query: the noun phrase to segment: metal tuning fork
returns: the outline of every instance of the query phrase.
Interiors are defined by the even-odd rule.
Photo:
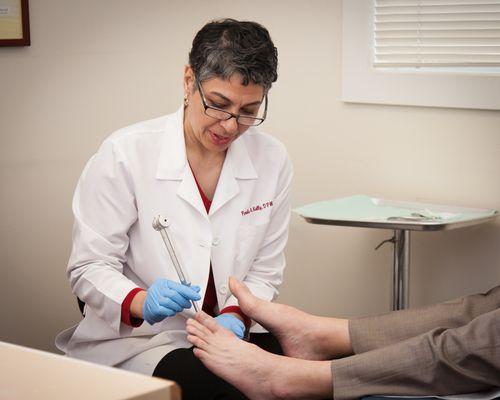
[[[191,286],[191,283],[182,265],[174,242],[172,236],[169,231],[170,221],[165,217],[158,215],[153,220],[152,226],[156,231],[160,232],[161,236],[166,247],[170,257],[180,281],[183,285],[187,286]],[[200,311],[196,301],[192,300],[191,303],[192,303],[195,311],[198,312]]]

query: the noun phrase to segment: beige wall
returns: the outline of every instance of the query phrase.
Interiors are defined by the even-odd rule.
[[[78,321],[79,313],[65,277],[65,267],[70,250],[72,217],[70,206],[72,192],[84,164],[107,134],[130,123],[171,112],[179,106],[182,96],[181,75],[193,35],[209,19],[226,16],[259,21],[269,28],[280,54],[280,78],[271,93],[269,119],[263,127],[281,139],[288,148],[296,170],[292,204],[296,206],[318,200],[361,194],[404,200],[500,209],[500,112],[352,104],[341,103],[341,1],[230,1],[30,0],[32,47],[0,49],[0,250],[1,258],[0,303],[2,307],[0,339],[53,351],[53,338],[56,332]],[[389,310],[391,251],[389,245],[374,253],[373,248],[392,233],[368,229],[314,226],[294,216],[291,223],[287,270],[280,300],[319,314],[353,316]],[[500,282],[500,221],[493,224],[440,233],[414,233],[412,239],[411,301],[416,306],[486,289]]]

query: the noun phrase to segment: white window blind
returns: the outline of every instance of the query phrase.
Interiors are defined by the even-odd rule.
[[[500,0],[374,0],[375,19],[374,30],[375,67],[500,67]]]

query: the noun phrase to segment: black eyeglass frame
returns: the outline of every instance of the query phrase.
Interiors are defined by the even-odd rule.
[[[218,120],[226,121],[232,118],[236,119],[237,123],[246,126],[257,126],[261,124],[265,121],[267,115],[267,111],[268,101],[267,92],[264,96],[265,105],[264,112],[262,117],[253,117],[244,115],[236,114],[230,112],[219,108],[207,105],[205,97],[200,81],[196,78],[196,83],[198,88],[204,109],[205,115]],[[207,113],[207,109],[212,109],[227,115],[227,118],[219,118],[211,115]],[[244,118],[252,120],[258,122],[251,124],[241,123],[239,118]]]

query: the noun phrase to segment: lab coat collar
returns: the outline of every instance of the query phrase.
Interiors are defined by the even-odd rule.
[[[183,124],[184,114],[184,108],[182,105],[171,117],[167,119],[163,141],[156,174],[156,179],[171,180],[180,180],[184,179],[188,165],[186,153]],[[246,133],[232,143],[228,150],[223,168],[228,168],[233,177],[239,179],[257,179],[258,176],[252,161],[250,157],[243,137],[251,132],[249,131],[256,128],[250,128]]]
[[[156,175],[156,179],[171,180],[182,180],[184,176],[187,163],[183,126],[184,107],[182,105],[174,114],[170,115],[167,119],[161,147]]]
[[[163,180],[178,180],[182,181],[177,192],[179,196],[189,203],[203,215],[207,215],[192,172],[187,161],[183,125],[184,107],[182,107],[168,119],[159,160],[156,177]],[[240,192],[237,179],[257,179],[258,176],[247,150],[243,135],[230,145],[226,155],[210,210],[211,216]]]
[[[245,145],[243,137],[239,137],[236,141],[232,143],[227,152],[218,181],[216,191],[210,209],[210,216],[220,209],[240,192],[240,188],[238,183],[238,179],[255,179],[258,177]]]
[[[231,170],[235,178],[240,179],[257,179],[258,175],[248,152],[244,137],[250,132],[247,131],[230,145],[226,155],[225,164],[232,169]]]

